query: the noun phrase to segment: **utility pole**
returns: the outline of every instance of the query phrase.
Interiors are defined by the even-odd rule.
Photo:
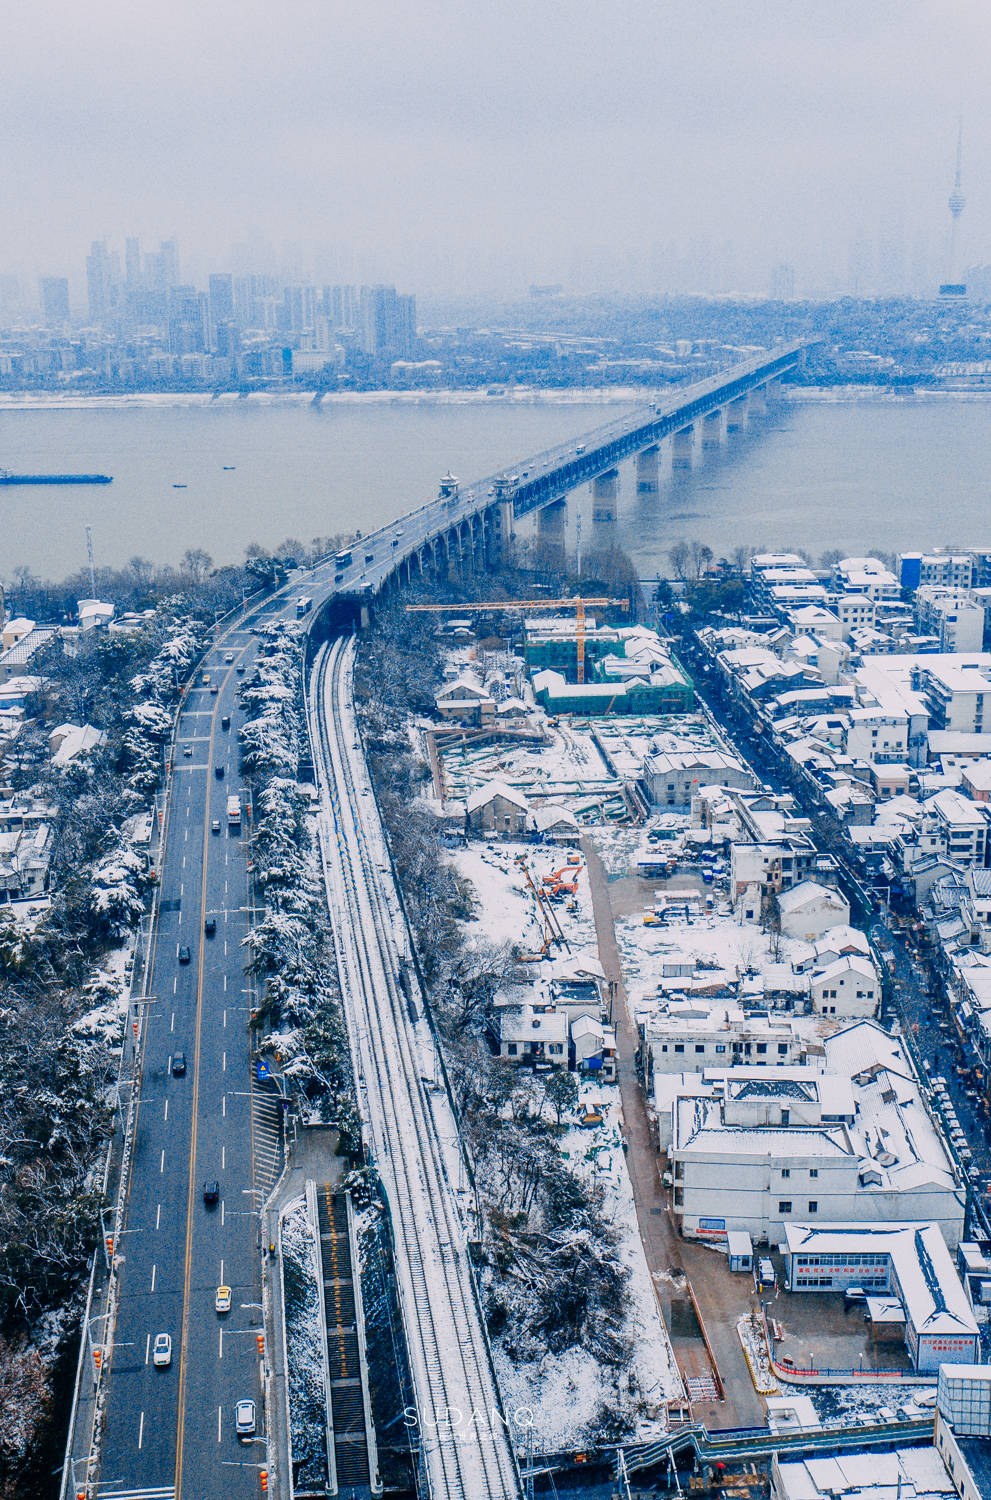
[[[90,597],[96,599],[95,573],[93,547],[92,544],[92,528],[90,524],[86,524],[85,528],[87,544],[87,549],[91,589]]]

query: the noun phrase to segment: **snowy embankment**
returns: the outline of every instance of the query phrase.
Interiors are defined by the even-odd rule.
[[[682,1382],[655,1293],[637,1223],[632,1187],[622,1147],[622,1110],[616,1085],[582,1084],[577,1120],[590,1102],[598,1105],[604,1124],[588,1130],[573,1122],[560,1139],[560,1153],[577,1177],[594,1185],[601,1195],[600,1211],[618,1236],[614,1255],[628,1274],[623,1334],[629,1339],[629,1358],[622,1367],[607,1366],[587,1349],[576,1347],[521,1363],[514,1362],[498,1339],[494,1345],[494,1358],[504,1401],[509,1410],[527,1406],[532,1414],[535,1450],[550,1452],[584,1444],[605,1428],[623,1427],[633,1439],[646,1440],[664,1430],[663,1418],[657,1414],[664,1401],[682,1396]]]
[[[324,1383],[324,1361],[319,1302],[317,1247],[304,1198],[294,1200],[283,1212],[280,1224],[281,1261],[284,1291],[289,1416],[293,1462],[297,1489],[326,1484],[326,1413]]]

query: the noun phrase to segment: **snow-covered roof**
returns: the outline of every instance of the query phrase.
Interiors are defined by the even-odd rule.
[[[529,803],[522,793],[508,786],[504,781],[493,780],[476,789],[469,795],[466,805],[469,814],[489,804],[498,797],[506,800],[524,811],[529,811]]]
[[[546,832],[552,829],[564,827],[575,830],[579,827],[577,819],[569,809],[559,804],[547,804],[541,807],[537,807],[532,810],[532,815],[535,826],[539,832]]]
[[[811,880],[806,880],[798,883],[789,890],[781,892],[777,899],[781,913],[791,913],[799,911],[810,905],[824,902],[840,907],[846,905],[842,897],[833,889]]]
[[[846,973],[854,973],[871,982],[876,981],[877,975],[873,965],[869,959],[858,953],[843,954],[814,976],[813,984],[826,983],[841,979]]]

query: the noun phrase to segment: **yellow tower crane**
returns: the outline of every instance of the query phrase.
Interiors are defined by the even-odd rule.
[[[576,618],[577,683],[584,684],[585,649],[585,612],[587,608],[617,607],[625,611],[629,609],[629,600],[603,597],[579,597],[569,598],[478,602],[465,601],[460,606],[456,604],[412,604],[404,606],[408,612],[450,613],[460,607],[475,613],[498,613],[502,612],[527,613],[551,609],[574,608]]]

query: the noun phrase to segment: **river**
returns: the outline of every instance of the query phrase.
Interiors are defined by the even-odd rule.
[[[98,471],[114,474],[110,487],[0,488],[0,579],[22,564],[42,576],[59,578],[85,564],[85,523],[91,523],[97,565],[120,565],[135,555],[174,563],[188,547],[204,548],[218,563],[238,560],[251,541],[271,547],[290,534],[303,540],[357,527],[367,531],[428,498],[448,467],[465,480],[482,476],[621,414],[627,406],[574,391],[532,401],[351,399],[314,406],[304,401],[92,401],[78,405],[35,402],[0,406],[0,466],[16,471]],[[947,543],[990,545],[991,402],[962,399],[869,399],[826,401],[800,397],[783,402],[716,453],[698,454],[692,474],[672,476],[665,444],[659,496],[637,497],[631,465],[624,465],[615,540],[632,553],[645,577],[664,570],[666,549],[679,537],[700,538],[719,555],[741,544],[859,552],[880,548],[889,551]],[[593,541],[588,490],[569,502],[570,526],[583,513],[583,549]]]

